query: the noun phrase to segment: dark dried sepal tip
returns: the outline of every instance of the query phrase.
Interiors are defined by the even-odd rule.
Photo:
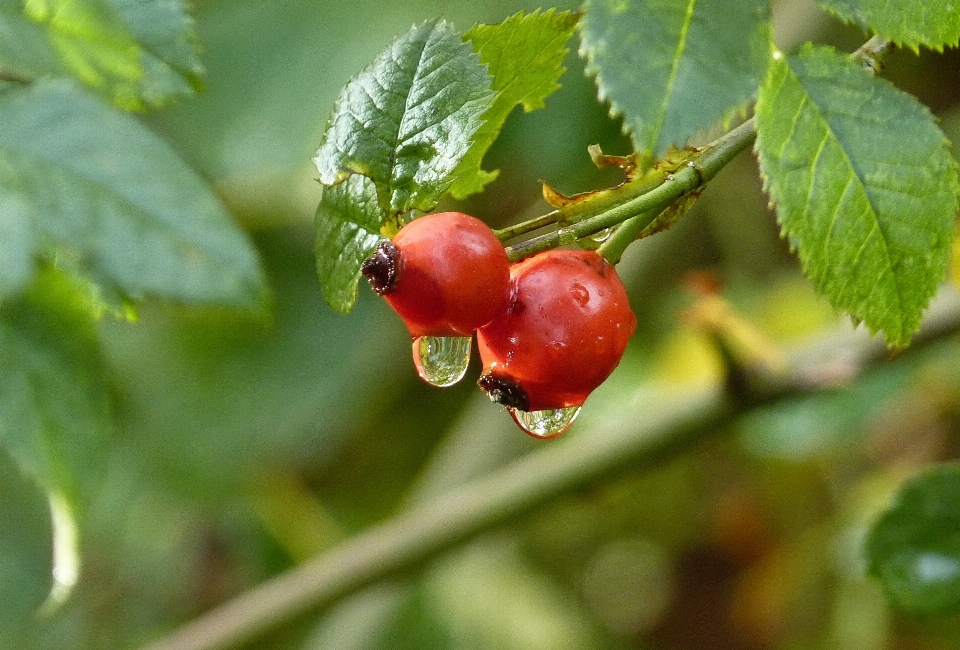
[[[491,400],[506,407],[525,411],[529,411],[529,400],[524,390],[514,381],[488,374],[479,377],[478,384],[487,394]]]
[[[399,249],[389,240],[385,240],[378,245],[373,255],[362,262],[361,269],[362,275],[367,278],[373,290],[380,295],[388,294],[396,288],[400,274],[400,262]]]

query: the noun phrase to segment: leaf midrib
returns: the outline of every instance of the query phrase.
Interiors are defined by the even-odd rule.
[[[415,69],[409,85],[404,91],[404,110],[401,119],[398,123],[395,138],[397,153],[405,145],[410,142],[413,138],[434,125],[434,123],[425,123],[418,124],[416,129],[401,140],[401,135],[405,123],[412,110],[422,104],[415,104],[411,103],[413,89],[419,85],[417,84],[430,76],[421,76],[425,65],[425,52],[438,27],[438,23],[434,23],[420,45]],[[393,187],[395,165],[391,165],[391,191]]]
[[[669,109],[681,61],[686,48],[688,34],[695,10],[697,0],[688,0],[687,9],[681,29],[670,72],[665,88],[657,123],[653,132],[655,138],[654,149],[659,150],[660,139]]]
[[[880,224],[879,215],[867,190],[867,186],[856,172],[856,168],[841,140],[832,128],[823,111],[810,94],[798,75],[786,60],[784,64],[796,80],[800,87],[804,89],[804,96],[800,106],[808,102],[823,126],[826,135],[830,137],[837,145],[850,171],[851,178],[855,180],[865,199],[870,209],[871,225],[870,233],[877,232],[878,236],[886,262],[886,274],[892,277],[896,300],[897,311],[901,325],[905,317],[904,300],[901,287],[897,275],[893,270],[893,261],[891,257],[889,243]],[[839,213],[834,209],[834,214],[827,232],[826,239],[828,240]],[[811,167],[811,188],[814,182],[815,170]],[[861,244],[861,248],[871,236],[869,232]],[[842,288],[845,289],[850,280],[849,274]],[[876,282],[870,291],[876,290]],[[789,140],[788,136],[785,143]]]

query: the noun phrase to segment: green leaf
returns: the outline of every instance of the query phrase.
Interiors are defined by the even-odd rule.
[[[887,0],[818,0],[822,5],[845,21],[854,22],[868,30],[875,32],[899,45],[904,45],[915,51],[922,45],[940,51],[946,46],[957,46],[960,41],[960,7],[952,0],[923,0],[891,3]]]
[[[316,216],[316,237],[315,248],[318,273],[324,297],[331,306],[343,314],[349,313],[356,302],[361,263],[371,255],[382,238],[378,233],[385,216],[378,203],[376,188],[373,182],[365,176],[354,175],[344,182],[324,189]]]
[[[203,73],[203,67],[198,57],[199,42],[194,32],[194,22],[188,11],[188,4],[182,0],[106,0],[106,5],[116,13],[135,36],[145,54],[167,64],[187,77]]]
[[[84,504],[95,488],[105,460],[111,423],[106,375],[100,360],[93,317],[78,291],[59,274],[48,270],[39,276],[29,292],[21,300],[4,302],[0,310],[0,429],[0,442],[23,470],[48,491],[59,494],[74,504]]]
[[[873,525],[866,543],[866,553],[871,573],[880,579],[890,600],[899,607],[918,614],[946,613],[960,611],[960,463],[949,463],[934,467],[913,478],[902,487],[891,507]]]
[[[958,183],[956,167],[946,139],[928,110],[907,94],[874,77],[850,59],[829,49],[807,46],[796,56],[778,58],[763,86],[756,109],[758,132],[756,146],[765,183],[775,205],[783,232],[797,250],[806,275],[831,302],[875,330],[882,330],[890,344],[904,347],[919,326],[924,308],[945,276],[957,206]]]
[[[182,0],[29,0],[25,3],[3,0],[0,4],[0,66],[27,77],[58,76],[69,73],[105,94],[120,106],[130,110],[163,105],[169,98],[192,93],[203,70],[197,54],[197,44],[191,19]]]
[[[768,67],[770,47],[767,1],[761,0],[684,0],[588,0],[585,15],[580,24],[582,36],[581,52],[588,60],[587,72],[596,76],[600,97],[611,102],[611,114],[623,114],[624,128],[632,135],[637,150],[659,159],[671,145],[682,146],[695,133],[731,116],[753,97]]]
[[[367,68],[346,85],[337,101],[327,130],[314,160],[324,185],[334,185],[352,174],[362,174],[372,179],[376,185],[380,206],[390,219],[399,222],[402,215],[411,210],[429,211],[456,179],[456,170],[482,123],[482,116],[492,103],[490,80],[478,57],[445,21],[436,21],[415,27],[398,39]]]
[[[254,249],[205,184],[177,156],[173,150],[138,121],[106,105],[68,81],[51,81],[0,94],[0,194],[11,193],[27,203],[18,207],[18,215],[28,211],[33,239],[22,238],[21,245],[34,244],[34,252],[56,262],[58,266],[92,278],[108,292],[117,292],[135,298],[154,296],[190,302],[209,302],[245,306],[258,305],[266,289]]]
[[[53,560],[51,511],[47,498],[35,482],[22,473],[6,452],[0,447],[0,636],[10,639],[17,628],[21,628],[31,620],[50,592],[52,585]]]
[[[492,105],[483,116],[484,123],[474,138],[474,143],[458,168],[459,176],[451,188],[452,195],[460,199],[482,190],[484,186],[496,178],[498,171],[487,172],[481,168],[482,158],[498,135],[509,113],[519,104],[528,112],[544,107],[544,99],[560,87],[558,80],[566,69],[561,66],[568,53],[566,46],[576,27],[580,15],[569,12],[557,12],[552,9],[542,13],[538,10],[531,14],[518,13],[500,24],[475,26],[465,34],[465,38],[472,43],[493,78],[492,89],[497,93]]]

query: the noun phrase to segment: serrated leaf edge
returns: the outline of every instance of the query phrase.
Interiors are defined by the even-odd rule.
[[[635,134],[621,107],[610,97],[604,86],[601,67],[596,62],[592,50],[588,48],[581,35],[581,43],[577,51],[578,55],[585,60],[584,74],[594,80],[597,91],[597,97],[600,102],[608,104],[608,116],[612,119],[621,121],[620,132],[629,137],[636,147]],[[746,117],[750,105],[756,100],[756,90],[753,96],[733,105],[714,121],[701,127],[692,133],[682,142],[665,142],[661,144],[666,148],[682,147],[699,133],[707,131],[718,124],[726,129],[736,117]],[[660,127],[657,131],[658,139],[668,111],[668,100],[673,92],[664,93],[663,108],[660,120]],[[645,166],[649,166],[655,156],[654,152],[637,147]],[[688,0],[687,20],[684,25],[684,35],[689,26],[696,0]],[[767,69],[768,71],[775,52],[773,40],[769,35],[770,30],[768,26],[769,52]],[[676,72],[679,65],[679,57],[675,57],[671,75],[671,89],[676,77]],[[686,41],[678,47],[681,55],[686,46]],[[587,8],[580,13],[588,13],[588,5],[583,5]],[[762,78],[757,86],[762,85]]]
[[[920,316],[914,326],[907,325],[901,317],[901,335],[894,338],[901,339],[900,343],[891,340],[886,330],[874,327],[857,316],[849,312],[847,308],[838,304],[829,296],[823,294],[835,308],[840,310],[849,315],[855,327],[864,323],[872,337],[883,331],[889,348],[894,350],[905,349],[909,344],[909,340],[920,328],[922,324],[922,315],[927,309],[934,296],[930,295],[923,301],[920,310]],[[954,213],[960,218],[960,186],[957,175],[960,168],[956,159],[950,154],[951,168],[953,172]],[[770,187],[771,181],[758,165],[764,193],[769,197],[768,207],[777,211],[779,216],[780,207]],[[780,236],[787,242],[791,252],[798,253],[798,248],[791,238],[790,234],[778,216],[778,223],[780,227]],[[914,100],[917,105],[935,125],[939,121],[930,111],[928,107],[909,94],[899,91],[907,97]],[[836,52],[835,48],[828,46],[818,46],[808,43],[800,52],[816,49],[822,49]],[[772,58],[773,63],[784,60],[783,65],[789,65],[785,62],[786,57],[781,51],[775,51]],[[942,137],[942,146],[949,152],[950,142],[946,135],[940,130]],[[761,155],[756,140],[753,147],[754,154],[759,159]],[[902,302],[900,294],[900,283],[896,282],[898,301]],[[879,223],[874,223],[874,229],[880,231]],[[801,259],[802,264],[806,270],[806,260]],[[773,64],[768,70],[768,77],[773,69]],[[884,248],[888,249],[886,240],[884,240]],[[871,202],[872,214],[876,214]],[[759,86],[763,89],[766,80]],[[891,84],[895,90],[901,90]],[[805,96],[804,103],[809,100]],[[885,80],[873,77],[879,81]],[[848,156],[844,150],[844,157]],[[899,313],[903,313],[902,308]]]
[[[835,7],[823,3],[819,3],[829,14],[844,24],[858,27],[866,31],[879,35],[898,46],[905,46],[916,54],[919,54],[921,46],[939,53],[942,53],[945,48],[954,48],[960,45],[960,36],[955,40],[951,42],[938,43],[928,40],[916,39],[918,40],[899,39],[895,39],[878,30],[867,22],[856,17],[838,12]]]

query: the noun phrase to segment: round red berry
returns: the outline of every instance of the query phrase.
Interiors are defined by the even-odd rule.
[[[403,319],[412,337],[431,336],[471,336],[474,331],[504,311],[509,301],[509,265],[504,248],[491,229],[478,219],[460,212],[445,212],[420,217],[403,226],[393,240],[381,243],[373,256],[364,262],[361,270],[373,287]]]
[[[550,250],[515,265],[511,268],[512,302],[502,314],[478,331],[478,346],[484,370],[479,383],[491,398],[509,407],[525,411],[556,409],[582,405],[588,395],[608,377],[618,364],[635,329],[636,319],[630,308],[627,294],[614,268],[593,251]]]

